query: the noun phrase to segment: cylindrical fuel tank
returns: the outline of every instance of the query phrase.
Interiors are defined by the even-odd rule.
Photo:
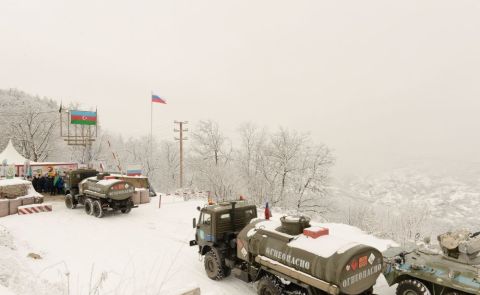
[[[114,179],[105,179],[99,180],[95,177],[91,177],[84,180],[79,184],[80,194],[84,194],[89,195],[100,198],[108,198],[119,201],[128,199],[133,195],[135,187],[122,180]]]
[[[329,283],[337,286],[342,294],[359,294],[371,288],[375,283],[378,277],[382,272],[383,258],[381,253],[375,248],[337,237],[333,233],[315,238],[302,234],[295,235],[287,234],[289,230],[285,230],[280,222],[257,219],[248,224],[237,236],[237,256],[246,261],[253,262],[258,255],[265,257]],[[289,229],[293,227],[290,223]]]

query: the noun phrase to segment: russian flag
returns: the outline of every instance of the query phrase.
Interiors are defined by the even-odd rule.
[[[162,99],[160,96],[153,94],[152,95],[152,103],[159,103],[166,104],[166,100]]]

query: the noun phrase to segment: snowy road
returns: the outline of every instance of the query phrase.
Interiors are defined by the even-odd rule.
[[[82,208],[71,210],[66,209],[62,202],[53,202],[53,212],[21,216],[14,215],[0,219],[0,225],[7,229],[13,239],[14,249],[4,248],[0,242],[0,262],[12,266],[8,268],[0,268],[0,284],[8,285],[9,289],[19,294],[64,294],[68,293],[74,295],[87,294],[96,289],[101,290],[100,294],[178,294],[179,290],[184,290],[199,286],[204,294],[256,294],[254,286],[231,277],[219,282],[208,279],[204,272],[203,267],[195,248],[188,245],[188,241],[193,238],[192,218],[199,215],[195,208],[202,202],[177,200],[172,197],[164,197],[162,208],[158,210],[158,198],[154,198],[152,203],[140,206],[128,215],[118,214],[99,219],[86,215]],[[377,291],[380,295],[394,294],[393,289],[386,287],[384,282],[380,281]],[[380,248],[385,246],[382,241],[363,234],[366,240]],[[40,254],[43,259],[35,260],[25,257],[31,252]],[[1,273],[16,268],[22,269],[14,274]],[[353,230],[357,235],[357,229],[341,225],[342,230]],[[45,287],[44,278],[51,283],[49,288]],[[22,282],[29,282],[32,288],[26,288]]]

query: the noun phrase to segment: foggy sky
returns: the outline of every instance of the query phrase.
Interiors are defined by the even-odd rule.
[[[0,4],[0,89],[15,87],[30,93],[53,98],[64,103],[78,101],[87,109],[97,108],[104,128],[130,136],[148,135],[150,131],[150,91],[167,99],[168,105],[154,105],[154,135],[159,138],[173,139],[173,120],[189,120],[192,128],[199,119],[216,119],[227,134],[233,133],[241,122],[252,121],[274,130],[280,125],[311,133],[315,141],[324,142],[336,151],[338,171],[357,173],[398,165],[415,159],[426,159],[438,163],[445,161],[476,161],[480,159],[479,119],[480,103],[480,4],[479,0],[391,1],[359,1],[201,0],[150,1],[88,0],[77,1],[55,0],[34,1],[2,0]]]

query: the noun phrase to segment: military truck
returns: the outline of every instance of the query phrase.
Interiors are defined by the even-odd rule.
[[[257,218],[257,207],[244,201],[239,201],[205,206],[198,209],[200,213],[198,224],[195,218],[192,225],[196,228],[195,240],[190,241],[191,246],[198,245],[199,254],[204,255],[204,266],[207,276],[214,280],[221,280],[233,272],[236,277],[246,282],[258,282],[257,289],[259,295],[302,294],[308,295],[330,294],[334,295],[343,294],[372,294],[375,281],[382,272],[383,258],[381,253],[374,248],[335,237],[324,228],[310,226],[310,219],[303,216],[283,216],[281,222]]]
[[[68,196],[69,195],[73,196],[78,195],[79,191],[79,183],[86,178],[90,177],[95,176],[99,173],[97,170],[91,169],[80,169],[76,170],[73,170],[66,173],[64,181],[65,190],[65,194]],[[71,203],[72,208],[76,207],[77,203]]]
[[[416,246],[409,249],[405,247],[398,247],[387,249],[384,253],[385,264],[384,275],[389,285],[398,284],[396,294],[401,295],[455,295],[480,294],[480,232],[473,233],[463,230],[453,232],[449,232],[438,236],[439,250],[430,245],[428,239],[424,245]]]
[[[84,205],[85,212],[98,218],[103,217],[107,211],[115,211],[119,210],[123,213],[128,213],[135,207],[132,198],[135,188],[125,181],[113,178],[114,179],[109,179],[107,174],[98,173],[96,176],[86,178],[78,183],[78,190],[69,190],[69,193],[65,197],[65,203],[67,208],[73,209],[79,204]]]

